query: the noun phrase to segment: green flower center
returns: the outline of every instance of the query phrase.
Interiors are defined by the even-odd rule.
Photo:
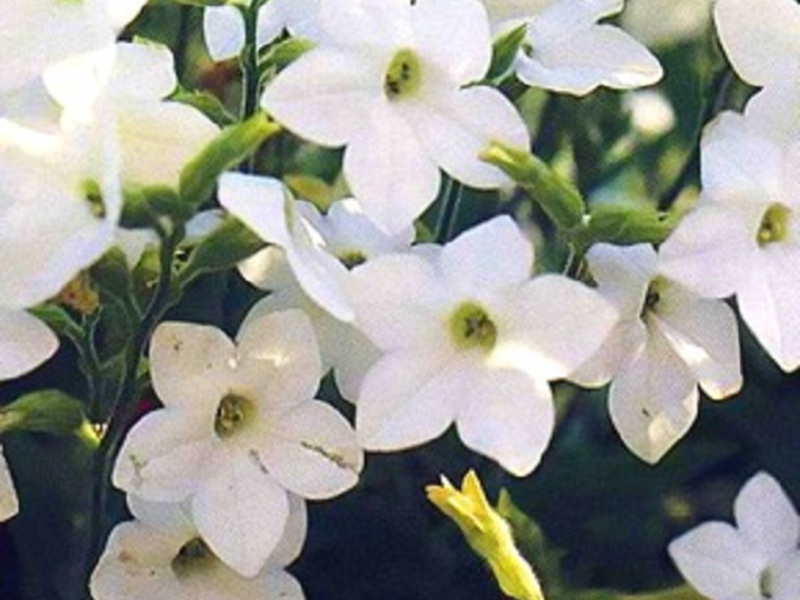
[[[389,100],[394,101],[414,94],[419,88],[421,84],[421,63],[413,51],[406,49],[402,49],[395,54],[391,61],[384,77],[384,93]]]
[[[182,546],[178,553],[171,562],[171,568],[178,579],[182,579],[205,570],[216,561],[216,557],[206,544],[200,537],[192,539]]]
[[[100,219],[104,218],[106,215],[106,209],[102,191],[99,184],[94,180],[86,180],[81,185],[80,194],[89,205],[92,215]]]
[[[367,256],[359,250],[347,250],[337,254],[337,257],[344,266],[348,269],[352,269],[366,262]]]
[[[647,313],[655,310],[662,299],[664,283],[660,278],[656,278],[649,283],[647,290],[645,294],[645,298],[640,315],[643,318]]]
[[[457,348],[470,349],[477,348],[487,351],[493,350],[497,340],[497,328],[484,308],[473,302],[464,302],[452,314],[449,321],[450,330]]]
[[[762,247],[772,243],[781,242],[786,240],[789,234],[791,214],[791,210],[784,205],[779,203],[775,203],[770,205],[764,214],[757,235],[757,239],[758,245]]]
[[[228,394],[221,400],[216,413],[214,428],[216,433],[221,439],[225,439],[229,438],[244,428],[253,421],[256,412],[253,402],[246,398],[233,394]]]
[[[774,596],[774,587],[772,571],[768,568],[766,568],[759,574],[759,592],[761,597],[766,600],[771,600]]]

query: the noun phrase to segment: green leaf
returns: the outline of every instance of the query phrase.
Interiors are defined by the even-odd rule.
[[[527,24],[522,24],[517,27],[503,34],[496,39],[493,44],[493,49],[492,62],[487,75],[486,79],[490,81],[495,81],[503,79],[509,72],[512,69],[514,61],[527,32]]]
[[[568,181],[559,175],[540,159],[526,150],[511,147],[494,141],[481,156],[483,160],[497,166],[520,185],[533,200],[540,204],[545,213],[560,228],[566,231],[574,230],[581,225],[585,211],[585,203],[579,191]]]
[[[230,268],[265,247],[265,243],[239,220],[229,216],[219,227],[205,237],[192,251],[187,262],[181,272],[179,278],[182,285],[189,283],[199,275]]]
[[[188,90],[182,87],[178,87],[176,91],[170,96],[170,100],[193,107],[201,112],[212,121],[221,127],[225,127],[235,124],[237,121],[236,117],[228,111],[218,98],[209,92]]]
[[[0,433],[15,430],[46,433],[58,435],[68,435],[76,432],[81,426],[85,420],[82,406],[80,402],[62,391],[53,389],[33,392],[22,396],[10,404],[0,409]]]
[[[313,42],[307,39],[300,37],[290,37],[270,47],[261,60],[262,70],[274,68],[281,70],[296,60],[315,46]]]
[[[183,168],[180,179],[180,202],[184,207],[192,212],[212,195],[218,178],[224,171],[236,166],[256,151],[262,143],[280,131],[280,126],[269,118],[265,113],[259,112],[248,120],[226,128]]]

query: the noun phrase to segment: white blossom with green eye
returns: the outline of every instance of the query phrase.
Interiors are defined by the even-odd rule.
[[[716,521],[702,524],[669,543],[669,553],[684,578],[704,596],[712,600],[793,600],[800,597],[800,531],[798,514],[784,491],[776,480],[765,472],[758,472],[744,485],[735,500],[734,511],[736,526]]]
[[[316,338],[307,317],[298,310],[273,313],[245,323],[235,343],[215,327],[181,323],[162,323],[155,332],[150,346],[150,366],[154,389],[165,406],[147,415],[133,427],[121,449],[112,478],[117,487],[148,500],[160,502],[187,501],[192,519],[207,544],[220,559],[246,577],[254,577],[264,566],[283,533],[288,513],[288,491],[310,500],[334,497],[357,483],[364,455],[357,445],[354,432],[345,419],[329,405],[313,399],[322,373]]]
[[[116,36],[140,11],[147,0],[10,0],[3,8],[3,26],[0,30],[0,53],[4,58],[4,67],[0,75],[0,92],[6,92],[24,86],[41,77],[48,68],[76,55],[98,51],[113,46]]]
[[[549,442],[555,420],[549,382],[566,377],[599,347],[616,322],[616,311],[594,291],[559,274],[529,278],[533,263],[533,248],[510,218],[502,215],[464,233],[438,251],[380,256],[353,270],[349,283],[357,315],[356,323],[384,354],[364,378],[357,404],[356,424],[359,440],[367,450],[389,451],[412,447],[438,437],[455,422],[459,435],[466,446],[497,461],[513,475],[524,476],[534,470]]]
[[[585,95],[600,85],[618,89],[630,89],[654,84],[662,77],[663,71],[657,59],[642,45],[621,29],[597,21],[622,12],[625,0],[484,0],[495,34],[503,33],[524,24],[527,31],[515,63],[516,73],[520,80],[529,85],[576,95]]]
[[[269,295],[257,303],[248,314],[248,320],[264,313],[295,308],[303,310],[310,318],[319,342],[324,370],[332,369],[339,391],[346,400],[355,401],[364,376],[379,355],[378,350],[361,331],[352,324],[338,319],[316,303],[304,292],[287,261],[287,253],[273,245],[238,265],[240,272],[247,281],[262,289],[271,291]],[[351,269],[377,256],[409,250],[414,234],[411,228],[393,237],[382,231],[364,215],[356,199],[349,198],[332,203],[326,214],[321,214],[313,204],[300,201],[296,203],[297,217],[302,220],[318,234],[321,242],[316,250],[335,256],[346,268]],[[345,279],[348,274],[340,273]]]
[[[224,564],[205,543],[190,518],[189,511],[181,504],[151,503],[129,496],[128,503],[135,520],[119,524],[112,532],[102,555],[91,576],[90,591],[95,600],[304,600],[304,595],[298,581],[283,569],[299,555],[306,535],[307,522],[304,502],[295,496],[290,496],[290,509],[282,539],[262,569],[251,578],[244,577]]]
[[[785,140],[782,135],[775,135],[752,115],[724,113],[706,130],[702,143],[702,195],[696,206],[661,247],[662,272],[702,296],[710,298],[723,298],[735,294],[741,317],[767,352],[784,371],[794,371],[800,364],[800,243],[800,139]],[[783,110],[783,118],[787,128],[796,127],[794,123],[800,116]]]
[[[491,189],[511,183],[499,169],[480,160],[478,155],[495,139],[517,147],[528,148],[529,140],[526,127],[513,105],[496,89],[473,84],[485,76],[491,62],[491,40],[485,10],[477,0],[420,0],[413,5],[405,0],[320,0],[320,22],[325,39],[282,72],[266,87],[261,106],[295,134],[325,146],[345,146],[343,172],[353,195],[359,199],[367,215],[390,234],[404,230],[435,200],[441,184],[440,168],[459,181],[473,187]]]
[[[620,320],[609,337],[592,358],[571,375],[570,379],[582,385],[599,386],[611,381],[608,403],[612,422],[623,441],[632,452],[645,461],[655,463],[687,432],[696,418],[699,398],[698,386],[713,399],[721,399],[736,393],[742,385],[737,325],[733,312],[724,302],[700,298],[659,274],[658,256],[651,246],[644,244],[625,247],[597,243],[586,255],[590,271],[600,293],[615,305],[620,314]]]

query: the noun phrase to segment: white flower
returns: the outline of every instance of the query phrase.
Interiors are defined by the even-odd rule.
[[[483,78],[491,62],[491,41],[485,11],[477,0],[420,0],[413,5],[405,0],[320,0],[320,20],[326,39],[279,74],[263,93],[262,106],[294,133],[324,146],[346,146],[343,169],[348,184],[368,215],[390,234],[403,230],[433,202],[440,188],[440,168],[459,181],[477,188],[497,188],[510,182],[501,171],[477,158],[493,139],[527,149],[529,140],[525,126],[512,104],[496,90],[483,86],[463,87]]]
[[[714,7],[714,18],[719,38],[727,56],[738,75],[749,84],[764,88],[749,100],[745,111],[765,127],[769,127],[774,136],[787,140],[800,136],[800,119],[796,112],[786,108],[800,105],[800,6],[793,0],[717,0]]]
[[[270,0],[259,8],[256,30],[256,47],[261,48],[274,41],[285,28],[293,35],[305,37],[314,40],[319,38],[318,23],[319,0]],[[245,45],[245,26],[241,8],[230,5],[205,8],[203,25],[204,37],[209,54],[215,62],[237,57]]]
[[[707,131],[702,142],[702,196],[695,209],[687,215],[677,229],[661,247],[662,273],[705,297],[720,298],[736,294],[739,311],[744,321],[771,357],[787,372],[800,367],[800,260],[800,168],[800,138],[785,142],[766,134],[752,117],[725,112]],[[787,121],[798,118],[785,110]]]
[[[515,67],[518,78],[528,85],[583,96],[601,85],[619,89],[637,88],[655,83],[662,77],[663,71],[657,59],[642,45],[619,28],[606,24],[597,24],[600,19],[619,13],[623,10],[624,0],[547,0],[532,2],[516,0],[483,0],[496,33],[504,32],[524,23],[527,29],[525,40],[517,57]]]
[[[0,381],[16,378],[32,370],[51,357],[57,349],[59,344],[57,336],[43,323],[23,310],[9,310],[0,306]]]
[[[115,135],[102,120],[63,129],[55,134],[42,134],[0,119],[0,186],[4,189],[0,199],[0,256],[0,307],[7,309],[25,309],[54,296],[81,269],[91,264],[111,245],[122,203],[119,179],[119,161]]]
[[[19,503],[15,487],[8,466],[7,462],[3,454],[2,447],[0,445],[0,522],[8,520],[19,513]]]
[[[553,429],[554,412],[549,381],[565,377],[594,352],[614,325],[616,313],[596,292],[562,276],[548,275],[528,280],[533,262],[533,248],[510,218],[503,215],[466,232],[434,253],[381,256],[352,271],[351,294],[357,311],[357,323],[384,354],[364,379],[357,405],[357,433],[366,449],[387,451],[410,447],[438,437],[455,421],[461,439],[468,447],[499,462],[506,470],[520,477],[534,470],[549,441]]]
[[[736,527],[724,522],[712,522],[703,524],[673,541],[669,546],[669,553],[685,579],[702,594],[712,600],[796,600],[800,595],[800,563],[798,515],[779,483],[768,474],[761,472],[751,478],[740,491],[734,505]]]
[[[302,600],[304,595],[298,582],[283,569],[299,555],[306,533],[306,513],[303,501],[291,496],[289,515],[281,541],[263,568],[253,578],[245,578],[221,562],[202,539],[184,507],[179,504],[156,504],[129,497],[129,505],[136,520],[119,524],[111,533],[105,549],[91,577],[90,586],[92,597],[96,600]],[[247,544],[244,537],[240,543]]]
[[[161,185],[177,187],[181,168],[218,134],[218,127],[193,107],[163,100],[177,88],[172,54],[166,46],[149,43],[119,43],[106,52],[80,55],[49,69],[44,79],[49,92],[64,109],[64,120],[77,121],[103,119],[112,123],[120,141],[121,155],[121,177],[126,185]]]
[[[256,318],[265,312],[299,308],[309,316],[319,342],[324,370],[333,369],[337,385],[344,398],[355,402],[364,376],[379,355],[378,350],[360,330],[352,324],[338,319],[312,301],[298,284],[289,267],[285,252],[275,245],[262,251],[240,264],[239,269],[245,279],[255,286],[272,292],[252,308],[246,319]],[[317,250],[332,255],[348,268],[352,268],[377,256],[409,250],[414,232],[410,229],[397,236],[389,236],[375,226],[362,212],[359,204],[353,198],[333,202],[326,214],[321,215],[311,203],[296,202],[297,219],[302,219],[319,237],[322,243],[316,246]]]
[[[3,7],[3,26],[0,30],[0,53],[4,58],[4,66],[0,75],[0,93],[27,85],[41,76],[47,68],[80,53],[95,51],[112,46],[119,31],[137,15],[147,0],[82,0],[75,2],[63,2],[59,0],[8,0]]]
[[[236,344],[215,327],[178,323],[162,323],[157,329],[149,346],[153,387],[166,407],[150,413],[134,426],[122,448],[112,477],[116,486],[145,499],[162,502],[188,501],[193,521],[210,548],[227,564],[247,577],[259,572],[281,537],[288,513],[287,490],[308,499],[331,498],[356,484],[364,458],[347,421],[327,404],[313,399],[322,372],[316,342],[308,319],[299,311],[286,311],[250,321],[239,333]]]
[[[342,321],[352,321],[354,314],[342,285],[347,269],[334,255],[324,249],[325,241],[308,218],[297,209],[296,204],[290,193],[280,181],[273,178],[232,173],[226,173],[220,178],[218,196],[221,205],[244,223],[265,241],[282,249],[289,265],[301,288],[318,305]]]
[[[737,327],[733,312],[724,302],[702,299],[682,288],[660,274],[656,252],[647,244],[626,247],[598,244],[591,248],[587,256],[590,270],[600,293],[614,304],[620,313],[620,322],[598,352],[569,379],[585,385],[596,386],[613,379],[609,393],[609,409],[613,423],[627,447],[642,459],[652,463],[657,462],[689,429],[697,416],[698,384],[712,399],[721,399],[738,391],[742,384]]]

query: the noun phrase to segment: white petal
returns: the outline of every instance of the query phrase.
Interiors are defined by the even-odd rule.
[[[262,600],[305,600],[305,596],[299,582],[290,574],[284,571],[275,571],[269,573],[266,577],[266,595]]]
[[[798,76],[796,69],[800,63],[800,7],[792,0],[718,0],[715,5],[714,14],[718,34],[728,57],[739,75],[750,84],[760,86],[786,78]]]
[[[354,319],[354,311],[349,300],[346,295],[344,279],[347,274],[346,268],[333,256],[329,254],[323,249],[309,242],[305,243],[299,242],[286,248],[286,257],[301,288],[314,302],[340,320],[349,322]]]
[[[785,110],[785,106],[794,106],[800,104],[800,78],[790,78],[772,84],[751,97],[745,107],[745,113],[748,123],[766,136],[785,144],[789,144],[800,138],[800,120],[790,111]]]
[[[379,2],[372,0],[355,0],[344,4],[336,0],[320,0],[320,22],[325,35],[337,46],[351,47],[363,53],[368,52],[386,55],[396,48],[408,47],[411,38],[411,15],[413,10],[410,4],[402,0],[383,0]]]
[[[205,425],[183,411],[171,409],[161,409],[148,414],[139,421],[128,434],[117,458],[112,476],[113,484],[118,488],[154,502],[180,502],[194,492],[203,481],[204,473],[214,452],[213,439],[213,413]]]
[[[177,189],[182,168],[192,159],[219,133],[218,127],[198,111],[191,107],[177,103],[148,101],[150,102],[124,102],[118,114],[118,129],[122,152],[122,177],[125,183],[146,186],[161,185]]]
[[[13,517],[19,512],[19,503],[15,487],[7,462],[3,453],[2,446],[0,446],[0,522],[5,521]]]
[[[345,153],[343,168],[346,180],[353,193],[361,202],[365,213],[390,235],[405,231],[421,213],[435,200],[440,184],[440,175],[438,169],[418,139],[414,128],[396,111],[386,105],[388,101],[372,104],[369,110],[360,115],[362,123],[353,133]]]
[[[620,322],[612,331],[606,340],[590,359],[581,365],[578,369],[567,376],[568,380],[582,386],[591,388],[605,385],[623,369],[626,364],[634,360],[643,350],[647,341],[647,328],[640,318]]]
[[[800,305],[798,298],[800,287],[800,252],[788,244],[771,244],[759,252],[758,260],[752,263],[749,270],[743,274],[743,279],[737,291],[738,307],[742,318],[764,348],[785,372],[790,372],[800,366],[800,338],[797,334],[800,329]]]
[[[447,334],[445,326],[441,322],[441,310],[442,302],[438,296],[441,284],[434,268],[429,262],[415,255],[389,255],[374,259],[353,270],[347,282],[349,295],[355,307],[357,315],[356,325],[382,350],[434,346]]]
[[[468,230],[443,247],[439,260],[439,268],[451,285],[459,287],[470,293],[474,290],[492,289],[518,284],[529,279],[533,265],[533,248],[531,243],[524,235],[513,219],[505,215],[496,217]]]
[[[755,236],[747,219],[735,206],[706,202],[686,215],[675,231],[661,246],[659,272],[671,279],[676,281],[703,297],[712,298],[723,298],[736,292],[752,263],[751,256],[756,247]]]
[[[186,540],[196,537],[197,532],[189,514],[187,503],[175,503],[151,502],[133,494],[127,494],[126,501],[129,510],[137,521],[157,531],[167,537],[180,538]]]
[[[183,596],[179,584],[170,567],[170,562],[177,554],[183,541],[189,541],[162,535],[154,529],[138,522],[126,522],[120,524],[111,532],[105,550],[93,572],[89,586],[93,598],[97,600],[159,600],[169,598],[182,600]]]
[[[617,321],[617,314],[613,307],[594,290],[565,277],[554,275],[545,275],[536,278],[516,290],[510,291],[505,299],[505,311],[499,311],[497,322],[499,332],[498,343],[489,358],[489,364],[494,367],[513,368],[529,374],[532,378],[549,381],[565,377],[591,357],[611,332]]]
[[[333,408],[321,401],[311,401],[299,405],[279,418],[274,435],[270,436],[259,450],[259,454],[266,469],[287,489],[305,498],[314,499],[324,499],[333,497],[356,485],[363,463],[363,454],[356,442],[355,432],[346,420]]]
[[[555,419],[555,413],[549,386],[545,381],[532,379],[525,374],[516,371],[500,369],[481,369],[461,373],[461,393],[457,401],[463,406],[455,420],[459,435],[466,446],[497,461],[505,470],[518,477],[523,477],[531,473],[539,463],[552,435]]]
[[[721,399],[738,392],[742,385],[738,330],[733,312],[725,302],[699,299],[679,290],[672,291],[667,288],[663,291],[654,316],[659,322],[659,327],[675,351],[688,366],[705,392],[714,399]]]
[[[387,354],[377,362],[364,379],[357,404],[356,425],[359,441],[366,450],[389,451],[413,447],[438,437],[451,425],[456,415],[461,387],[458,360],[453,360],[449,363],[439,355],[416,352]]]
[[[746,540],[730,525],[718,522],[711,522],[699,526],[671,542],[668,548],[669,553],[684,578],[703,595],[711,599],[720,600],[731,598],[759,598],[758,584],[759,574],[764,565],[763,561],[752,551]]]
[[[481,160],[478,155],[485,150],[495,141],[519,148],[527,149],[530,143],[526,127],[514,106],[497,90],[483,86],[474,86],[450,94],[434,89],[427,96],[408,106],[406,120],[413,125],[414,131],[431,159],[452,177],[470,186],[478,188],[494,188],[509,184],[510,180],[500,169]]]
[[[620,29],[606,25],[596,25],[582,31],[576,31],[573,36],[549,39],[539,39],[536,25],[530,29],[529,36],[533,49],[533,55],[529,57],[523,53],[518,55],[516,65],[518,77],[526,84],[578,95],[584,95],[601,85],[617,89],[630,89],[650,85],[662,78],[663,71],[658,61],[646,48]]]
[[[744,539],[770,563],[775,563],[784,556],[796,551],[800,540],[800,520],[790,500],[778,482],[765,472],[760,472],[751,478],[742,488],[735,501],[734,510],[737,526]]]
[[[791,554],[787,555],[779,562],[770,568],[772,575],[773,598],[784,600],[790,600],[794,598],[800,597],[800,552],[796,551]]]
[[[221,205],[244,223],[266,242],[284,247],[289,246],[293,243],[289,229],[288,216],[291,212],[291,200],[287,195],[286,189],[280,181],[274,178],[236,173],[225,173],[220,177],[218,195]]]
[[[448,75],[455,83],[464,84],[479,80],[485,75],[491,60],[491,39],[486,12],[481,3],[473,0],[427,0],[416,4],[412,10],[412,22],[418,51],[425,61],[432,61],[441,72]]]
[[[307,535],[308,521],[306,503],[302,498],[293,494],[289,494],[289,515],[280,541],[270,556],[268,565],[277,565],[282,567],[290,564],[298,558],[302,550]]]
[[[625,247],[602,243],[592,245],[587,254],[587,260],[593,279],[597,282],[600,293],[614,304],[623,319],[638,319],[644,303],[648,286],[655,274],[656,264],[656,253],[649,244],[639,244]]]
[[[658,462],[664,455],[688,430],[696,418],[698,397],[696,381],[682,360],[678,357],[658,330],[651,327],[648,342],[641,354],[618,374],[612,383],[609,393],[609,410],[613,424],[626,446],[641,459],[652,464]]]
[[[0,381],[18,377],[34,369],[52,356],[58,348],[59,344],[57,336],[41,321],[24,311],[11,311],[0,308]]]
[[[274,118],[296,134],[316,143],[327,146],[340,146],[349,142],[356,132],[364,127],[364,116],[369,112],[371,104],[382,94],[383,75],[380,65],[359,56],[327,48],[319,48],[310,51],[293,63],[268,85],[261,99],[261,104]]]
[[[109,16],[112,24],[119,32],[136,17],[148,0],[105,0]]]
[[[245,577],[253,577],[261,570],[282,536],[289,514],[289,503],[285,490],[267,474],[260,467],[250,455],[230,455],[228,463],[218,465],[192,499],[191,508],[193,518],[202,536],[217,556],[232,568]]]
[[[176,322],[164,322],[158,326],[151,340],[149,354],[153,386],[161,401],[167,406],[174,406],[186,411],[213,418],[220,400],[226,395],[230,384],[231,361],[235,352],[234,344],[221,330],[213,326]]]
[[[237,378],[235,382],[236,390],[246,397],[263,398],[272,406],[278,405],[291,406],[312,398],[317,390],[322,373],[321,361],[315,334],[307,316],[301,310],[289,310],[282,312],[267,314],[255,319],[248,320],[237,336],[236,370]]]
[[[237,7],[231,6],[220,6],[205,8],[203,19],[203,29],[206,46],[209,54],[214,61],[222,61],[237,56],[244,46],[245,42],[245,29],[241,11]]]
[[[116,47],[117,52],[112,75],[112,79],[109,84],[111,93],[118,97],[150,101],[162,99],[172,93],[178,85],[177,77],[174,70],[174,59],[171,51],[167,46],[151,42],[145,43],[118,43]]]

